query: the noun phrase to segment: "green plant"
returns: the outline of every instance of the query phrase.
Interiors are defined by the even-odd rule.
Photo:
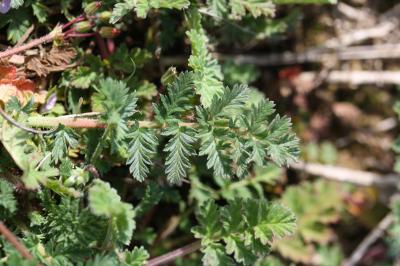
[[[340,265],[340,258],[341,250],[334,246],[329,248],[328,244],[334,239],[334,233],[330,225],[337,222],[340,218],[340,213],[344,210],[344,205],[341,193],[338,192],[341,185],[323,180],[319,180],[312,183],[305,183],[300,185],[288,187],[282,196],[282,202],[294,212],[298,220],[298,229],[294,235],[290,237],[290,241],[277,241],[275,248],[282,256],[290,258],[293,261],[305,263],[316,263],[316,257],[321,256],[339,256],[339,260],[336,264],[331,260],[324,260],[318,259],[323,266],[327,261],[331,261],[333,265]]]
[[[216,28],[221,20],[237,25],[252,25],[262,18],[270,24],[278,1],[238,1],[138,0],[92,2],[67,0],[59,1],[3,1],[0,28],[6,29],[8,39],[12,44],[29,37],[33,25],[37,30],[33,35],[49,29],[47,35],[17,45],[0,53],[0,96],[1,106],[0,215],[7,227],[1,227],[0,263],[7,265],[142,265],[158,265],[180,257],[173,251],[165,256],[157,256],[192,241],[193,236],[201,240],[183,248],[186,255],[199,249],[205,254],[202,259],[205,265],[253,264],[267,255],[274,239],[294,233],[296,221],[291,210],[265,198],[263,185],[274,181],[278,168],[295,162],[299,154],[299,143],[288,117],[277,114],[274,103],[246,84],[258,79],[251,67],[243,68],[250,74],[239,76],[236,65],[227,63],[223,68],[212,55],[214,39],[209,37],[205,25]],[[191,47],[187,71],[178,71],[172,67],[160,72],[158,58],[177,40],[187,40]],[[192,182],[191,195],[197,194],[195,184],[217,183],[221,188],[217,196],[189,197],[185,185]],[[176,211],[180,223],[163,230],[165,220]],[[11,58],[22,55],[24,62],[18,74]],[[170,235],[177,229],[185,238],[172,237],[174,241],[168,242],[162,235]],[[172,40],[168,34],[170,25],[180,25]],[[95,53],[86,41],[87,37],[96,44]],[[47,81],[45,88],[36,86],[39,79]],[[140,44],[132,45],[130,34],[135,36]],[[248,186],[254,198],[243,196]],[[242,191],[239,196],[232,194],[234,190]],[[192,261],[199,262],[200,256],[194,256]],[[162,232],[155,238],[155,229]],[[150,260],[150,253],[156,257]]]

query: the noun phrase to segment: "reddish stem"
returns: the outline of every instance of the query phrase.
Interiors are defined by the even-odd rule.
[[[24,45],[23,45],[13,48],[8,49],[2,52],[0,52],[0,59],[6,57],[11,56],[15,54],[19,53],[45,43],[53,41],[57,36],[57,34],[55,34],[52,32],[40,38],[33,40],[30,42]]]
[[[4,223],[0,221],[0,234],[2,234],[7,240],[11,245],[13,245],[16,250],[20,253],[22,257],[28,260],[32,260],[34,258],[33,257],[25,246],[20,242],[19,241],[15,235],[6,227]]]
[[[105,124],[98,120],[89,118],[64,118],[50,117],[46,117],[44,120],[43,117],[38,118],[33,116],[33,117],[28,118],[28,124],[33,127],[38,126],[49,127],[56,127],[61,124],[67,127],[76,128],[105,128],[106,126]]]
[[[78,22],[85,20],[85,18],[83,14],[82,14],[77,17],[68,22],[62,26],[62,30],[64,30],[70,26]]]
[[[91,37],[95,36],[95,33],[79,33],[71,32],[73,33],[66,34],[65,38],[66,36],[66,38],[70,37],[75,38],[82,38]]]
[[[178,258],[187,255],[200,249],[201,247],[201,241],[197,241],[192,243],[165,254],[161,256],[149,260],[146,266],[152,266],[165,265],[174,261]]]
[[[109,56],[106,45],[104,40],[100,35],[98,32],[96,32],[95,37],[96,37],[96,41],[98,45],[99,51],[102,58],[103,59],[107,58]]]
[[[115,43],[113,39],[108,38],[107,41],[107,47],[110,54],[113,54],[115,50]]]

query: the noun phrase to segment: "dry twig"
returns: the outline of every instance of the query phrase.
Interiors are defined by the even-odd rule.
[[[342,46],[347,46],[364,41],[370,39],[378,38],[382,38],[386,36],[400,25],[400,21],[399,17],[400,13],[400,4],[397,4],[390,10],[385,13],[379,17],[379,23],[373,27],[368,28],[364,29],[356,29],[352,31],[342,35],[337,38],[330,39],[326,42],[325,46],[329,48],[337,48]]]
[[[353,266],[358,265],[360,261],[364,256],[370,246],[378,239],[382,236],[389,226],[393,223],[394,219],[393,215],[390,213],[384,217],[381,221],[367,236],[358,246],[352,254],[349,259],[346,260],[343,264],[343,266]]]
[[[389,187],[393,187],[397,186],[398,181],[400,177],[395,174],[382,175],[375,173],[357,170],[350,169],[342,167],[333,166],[313,163],[298,162],[300,163],[291,164],[290,167],[294,169],[303,171],[309,174],[316,175],[335,181],[351,183],[356,185],[365,186],[375,186],[384,188]]]
[[[25,246],[20,242],[19,241],[13,233],[6,227],[4,223],[0,221],[0,232],[9,243],[14,246],[15,249],[20,253],[22,257],[28,260],[32,260],[34,258],[33,257]]]
[[[201,247],[201,241],[197,241],[183,247],[177,249],[171,252],[169,252],[161,256],[152,259],[148,261],[147,266],[153,266],[166,265],[174,261],[179,257],[182,257],[194,252],[200,249]]]
[[[391,84],[400,85],[400,71],[329,71],[325,77],[325,81],[329,83],[342,83],[354,85],[371,84]],[[303,78],[306,80],[314,80],[318,78],[320,73],[314,72],[304,72],[300,74],[299,78]]]
[[[362,46],[346,47],[334,50],[325,48],[312,48],[305,52],[301,53],[290,52],[265,54],[222,54],[214,53],[215,57],[222,61],[231,60],[238,64],[252,64],[258,66],[272,66],[298,64],[311,63],[324,63],[328,61],[332,61],[339,60],[341,61],[354,60],[391,59],[400,58],[400,44],[383,44],[381,45],[370,45]],[[160,63],[165,66],[176,65],[174,66],[187,64],[187,58],[182,56],[165,56],[160,59]]]

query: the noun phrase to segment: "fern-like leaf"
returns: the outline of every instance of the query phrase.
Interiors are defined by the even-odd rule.
[[[107,140],[111,143],[112,152],[116,151],[123,146],[126,137],[128,132],[127,119],[131,117],[136,111],[137,99],[134,93],[129,92],[129,89],[125,83],[111,78],[109,78],[100,80],[99,85],[95,87],[97,94],[96,96],[99,100],[103,109],[102,120],[107,124],[106,135],[104,135],[102,141]],[[104,145],[102,142],[100,145]]]
[[[193,80],[193,73],[189,72],[185,72],[180,74],[175,80],[175,81],[168,85],[167,89],[168,95],[160,95],[160,104],[155,104],[154,108],[156,115],[156,119],[160,121],[164,121],[180,119],[183,114],[194,107],[190,104],[190,100],[193,96],[193,89],[194,85]]]
[[[55,163],[57,163],[63,159],[64,159],[67,154],[68,148],[68,146],[75,149],[78,144],[78,136],[72,129],[63,127],[60,127],[56,133],[55,134],[55,139],[52,146],[51,155]]]
[[[166,170],[167,178],[170,183],[180,183],[187,174],[187,170],[190,166],[190,156],[195,154],[193,147],[193,143],[196,141],[195,132],[193,129],[185,127],[177,127],[173,128],[170,128],[164,131],[163,135],[172,137],[165,146],[164,151],[168,153],[166,160]]]
[[[221,116],[232,117],[232,114],[237,110],[243,109],[247,100],[248,100],[249,92],[247,85],[235,85],[232,89],[224,88],[221,96],[214,96],[214,97],[209,108],[210,113],[212,117],[219,117]]]
[[[225,178],[229,178],[231,174],[231,159],[224,152],[230,145],[217,137],[223,135],[227,132],[222,129],[212,129],[210,130],[206,130],[199,133],[199,137],[201,144],[199,154],[201,156],[207,155],[207,169],[214,169],[214,175]]]
[[[296,136],[291,130],[291,123],[289,118],[285,117],[280,117],[278,114],[273,121],[268,125],[267,131],[269,134],[264,141],[268,144],[268,155],[278,166],[287,165],[296,161],[298,157],[300,152],[299,147],[299,140]]]
[[[275,6],[273,2],[272,1],[260,0],[230,0],[231,12],[230,17],[234,19],[240,19],[244,16],[246,15],[246,11],[247,11],[255,18],[260,16],[263,15],[271,17],[275,14]]]
[[[128,156],[127,164],[130,165],[129,169],[135,179],[141,182],[145,180],[150,171],[149,167],[153,164],[151,158],[156,152],[156,148],[158,144],[158,140],[153,131],[149,129],[141,128],[137,127],[136,130],[129,134],[128,136],[131,140],[129,145]]]
[[[194,227],[192,231],[196,237],[201,239],[206,251],[204,259],[210,265],[220,265],[219,263],[224,257],[224,253],[232,254],[236,261],[245,265],[254,265],[257,259],[266,256],[269,252],[272,241],[276,238],[292,234],[294,231],[296,223],[293,213],[283,206],[276,204],[270,204],[266,201],[261,199],[252,199],[244,200],[237,198],[224,207],[219,207],[213,202],[207,202],[200,208],[198,216],[199,226]],[[221,240],[225,243],[225,253],[222,248]],[[212,247],[212,249],[206,250]]]
[[[208,50],[208,39],[204,30],[201,25],[201,17],[197,11],[192,11],[188,17],[188,21],[192,28],[186,33],[192,45],[192,51],[188,63],[195,73],[195,81],[196,91],[201,97],[201,102],[204,106],[208,107],[211,103],[214,97],[223,93],[223,87],[222,80],[223,78],[221,68],[216,59],[212,57]]]
[[[121,3],[117,3],[114,7],[110,21],[112,23],[116,23],[124,16],[134,9],[138,17],[142,18],[146,18],[148,12],[153,8],[157,9],[161,8],[174,9],[184,9],[188,7],[190,3],[189,0],[125,0]]]
[[[0,219],[3,220],[10,217],[12,215],[16,212],[17,208],[17,202],[13,194],[13,188],[11,184],[6,181],[2,179],[0,179]]]

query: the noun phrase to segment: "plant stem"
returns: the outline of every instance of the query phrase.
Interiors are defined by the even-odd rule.
[[[153,266],[164,265],[174,261],[178,258],[187,255],[196,251],[200,249],[201,247],[201,241],[197,241],[192,243],[165,254],[161,256],[149,260],[146,266]]]
[[[26,126],[19,123],[12,118],[0,107],[0,115],[7,121],[11,124],[17,127],[28,132],[36,134],[49,134],[54,132],[55,131],[54,129],[42,131],[27,127]]]
[[[101,121],[97,119],[87,118],[78,118],[65,116],[57,117],[32,116],[27,119],[27,124],[33,127],[56,127],[59,125],[64,125],[65,127],[78,128],[105,128],[106,124]],[[140,127],[153,128],[162,128],[165,126],[152,121],[138,121]],[[195,127],[196,123],[185,122],[181,122],[178,126],[187,127]]]
[[[100,139],[92,155],[90,160],[92,163],[100,156],[104,146],[106,139],[107,135],[109,134],[110,128],[111,127],[107,127]]]
[[[100,54],[102,58],[103,59],[107,58],[109,55],[104,39],[102,38],[98,32],[95,33],[96,40],[99,50]]]
[[[392,213],[388,213],[381,221],[368,235],[359,245],[356,249],[352,254],[350,258],[344,262],[343,266],[353,266],[358,265],[368,250],[370,246],[380,238],[391,224],[393,223],[395,219]]]
[[[28,260],[32,260],[34,258],[33,257],[28,250],[17,238],[5,225],[4,223],[0,221],[0,234],[2,234],[9,243],[14,246],[15,249],[20,253],[22,257]]]
[[[73,19],[67,23],[62,26],[63,31],[64,30],[73,24],[81,21],[85,20],[85,18],[83,14],[82,14],[77,17]]]
[[[81,118],[59,117],[47,117],[37,116],[33,116],[28,118],[27,122],[30,126],[35,127],[56,127],[59,125],[63,125],[67,127],[76,128],[105,128],[106,126],[105,124],[98,120],[89,118]]]
[[[19,53],[37,46],[41,44],[47,43],[52,41],[56,38],[62,36],[61,27],[57,26],[53,31],[46,35],[40,38],[32,40],[32,41],[24,45],[8,49],[2,52],[0,52],[0,59],[3,58],[11,56],[15,54]]]
[[[91,37],[95,36],[95,33],[75,33],[73,32],[69,34],[66,34],[66,37],[78,38],[82,38]]]

